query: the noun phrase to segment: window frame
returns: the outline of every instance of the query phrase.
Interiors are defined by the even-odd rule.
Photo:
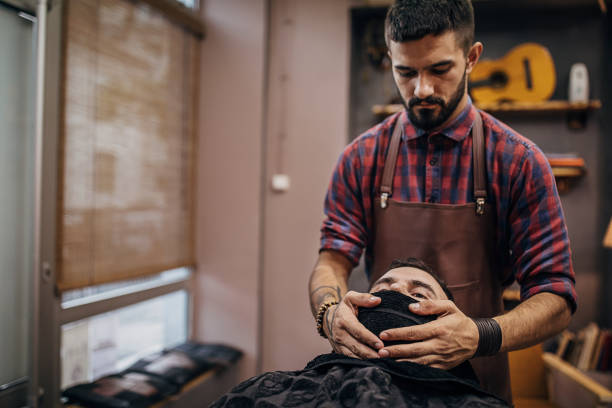
[[[7,6],[16,10],[17,11],[23,12],[35,18],[36,12],[36,2],[25,0],[0,0],[0,6]]]
[[[182,290],[186,292],[190,299],[191,293],[191,280],[192,268],[185,268],[190,271],[190,275],[165,282],[156,282],[140,284],[136,283],[129,286],[124,289],[114,290],[107,296],[101,295],[101,299],[90,301],[86,299],[82,302],[78,301],[71,301],[63,302],[60,307],[59,324],[63,325],[112,311]],[[113,295],[112,292],[126,292]],[[75,305],[64,305],[67,303],[75,303]]]
[[[29,381],[29,377],[26,376],[10,382],[6,384],[0,385],[0,406],[23,406],[24,402],[27,402],[28,394]]]
[[[61,327],[65,324],[182,290],[187,293],[188,306],[187,338],[193,339],[194,305],[193,299],[194,267],[187,277],[112,297],[72,307],[62,308],[61,294],[56,286],[58,203],[59,174],[57,170],[59,165],[60,131],[63,119],[62,89],[64,82],[62,62],[63,56],[63,25],[65,14],[65,2],[61,0],[47,0],[44,33],[44,58],[41,101],[37,106],[37,125],[40,129],[37,139],[35,198],[35,246],[33,278],[33,312],[31,327],[30,379],[12,388],[22,397],[27,390],[27,404],[32,407],[54,408],[60,405],[61,391]],[[203,35],[203,25],[197,10],[190,10],[173,0],[139,0],[156,8],[169,18],[181,25],[201,39]],[[0,390],[0,407],[6,402],[14,401],[8,391]],[[0,0],[16,4],[28,5],[26,0]]]
[[[58,326],[60,330],[60,339],[62,335],[62,329],[64,325],[115,311],[150,300],[157,299],[165,295],[176,293],[181,291],[185,292],[187,301],[186,310],[187,314],[186,319],[187,328],[186,339],[192,339],[193,329],[193,291],[192,287],[193,279],[193,268],[185,268],[190,271],[186,276],[171,279],[167,282],[139,283],[134,283],[124,288],[110,291],[111,295],[105,296],[96,295],[79,300],[68,301],[63,303],[75,303],[75,306],[60,306]],[[59,370],[60,383],[62,378],[61,365],[61,340],[57,353],[59,360]],[[90,301],[90,297],[99,297],[102,299]],[[115,295],[111,292],[128,292]],[[57,294],[61,303],[61,294]]]

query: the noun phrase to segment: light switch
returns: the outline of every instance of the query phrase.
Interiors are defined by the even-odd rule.
[[[285,192],[289,190],[290,186],[290,177],[286,174],[276,174],[272,176],[272,180],[271,182],[273,191],[278,192]]]

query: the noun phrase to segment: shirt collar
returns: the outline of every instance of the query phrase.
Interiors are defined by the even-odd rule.
[[[446,127],[434,132],[436,134],[441,134],[457,142],[461,141],[467,137],[471,130],[477,112],[469,96],[468,97],[467,104],[463,111]],[[434,134],[414,126],[413,126],[408,117],[405,108],[400,117],[401,122],[404,126],[404,131],[402,137],[406,141],[418,138],[425,135]]]

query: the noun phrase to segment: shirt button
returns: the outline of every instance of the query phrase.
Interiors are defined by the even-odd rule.
[[[432,158],[429,162],[429,163],[431,166],[435,166],[437,164],[437,160],[436,158]]]

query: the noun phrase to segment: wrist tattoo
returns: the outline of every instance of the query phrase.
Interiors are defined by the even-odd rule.
[[[339,301],[341,300],[341,290],[339,286],[332,286],[324,285],[316,288],[310,292],[311,306],[311,310],[314,315],[319,308],[321,304],[328,300]]]

